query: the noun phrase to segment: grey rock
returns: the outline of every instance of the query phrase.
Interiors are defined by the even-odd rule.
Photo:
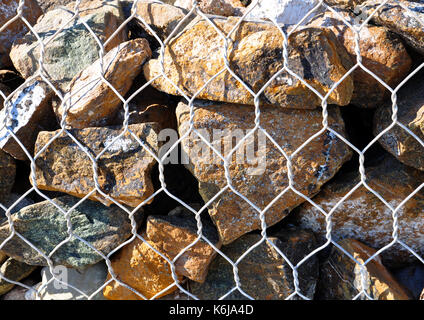
[[[49,11],[39,19],[34,28],[44,43],[50,42],[45,48],[43,63],[47,75],[60,89],[65,90],[67,85],[76,74],[99,58],[99,47],[97,42],[82,22],[86,22],[103,44],[123,22],[123,13],[118,0],[94,1],[83,0],[79,8],[79,18],[64,26],[73,16],[74,3],[70,3],[67,7],[62,7]],[[10,57],[16,69],[26,78],[34,74],[39,67],[40,48],[37,38],[30,32],[15,41],[11,50]],[[108,44],[104,49],[108,51],[120,43],[126,40],[126,31],[124,27]],[[64,29],[56,35],[55,34],[63,25]]]
[[[131,229],[130,220],[127,213],[116,206],[107,207],[97,202],[86,200],[70,213],[73,233],[88,242],[92,246],[104,254],[107,254],[131,236]],[[45,254],[47,255],[58,245],[68,237],[66,220],[62,212],[57,209],[50,201],[44,201],[24,208],[12,215],[15,229],[19,233]],[[51,257],[53,263],[75,268],[82,269],[98,262],[103,259],[99,254],[81,241],[73,237],[70,241],[62,245]],[[6,243],[3,250],[6,254],[20,261],[33,265],[47,266],[47,262],[42,256],[15,235],[15,236]],[[53,199],[54,203],[67,212],[81,199],[70,196],[65,196]],[[0,225],[0,242],[4,241],[10,234],[7,220]],[[140,220],[141,216],[140,211],[135,214],[136,221]]]
[[[252,250],[238,265],[238,276],[240,277],[241,289],[253,298],[263,300],[281,300],[286,298],[294,292],[293,271],[275,249],[267,242],[263,242]],[[218,255],[211,265],[205,282],[201,284],[189,281],[189,290],[200,299],[212,300],[220,298],[235,286],[233,268],[222,256]],[[314,236],[311,233],[293,228],[281,230],[276,237],[269,237],[270,241],[281,250],[293,264],[298,263],[316,247]],[[318,260],[314,255],[298,269],[300,290],[302,294],[309,298],[313,297],[318,276]],[[262,236],[255,234],[246,234],[220,250],[234,262],[251,247],[261,240]],[[236,290],[225,299],[243,300],[248,299]]]

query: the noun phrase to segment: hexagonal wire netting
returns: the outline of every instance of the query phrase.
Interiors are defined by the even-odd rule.
[[[146,299],[144,295],[123,282],[118,278],[112,267],[111,256],[125,246],[138,238],[147,244],[149,248],[162,257],[169,265],[174,282],[150,298],[155,299],[175,286],[190,299],[197,299],[177,277],[175,263],[183,253],[200,241],[205,241],[232,266],[235,286],[219,299],[223,299],[237,290],[248,299],[253,299],[247,292],[243,291],[238,268],[241,261],[255,248],[266,241],[272,246],[290,267],[292,271],[294,290],[286,299],[298,298],[309,299],[299,288],[299,267],[309,262],[310,258],[332,245],[339,249],[359,266],[362,280],[361,289],[352,299],[372,299],[368,291],[365,266],[376,257],[397,243],[414,255],[423,264],[423,258],[399,238],[398,212],[404,204],[422,189],[424,182],[394,208],[375,190],[368,185],[365,164],[365,154],[383,135],[397,125],[424,146],[423,142],[406,126],[398,121],[397,93],[424,65],[420,65],[414,70],[393,89],[365,66],[362,61],[360,46],[360,31],[370,22],[372,18],[389,0],[379,1],[380,5],[369,15],[362,17],[362,21],[349,21],[330,5],[321,0],[295,25],[286,28],[272,17],[268,17],[268,23],[272,23],[278,30],[282,37],[281,47],[284,66],[269,79],[257,93],[231,68],[231,51],[233,47],[232,35],[236,33],[241,24],[248,20],[248,15],[260,1],[254,0],[227,35],[214,22],[212,16],[203,12],[195,0],[186,16],[179,21],[164,41],[152,27],[136,11],[138,0],[132,3],[131,13],[107,40],[103,43],[85,20],[80,20],[97,43],[100,61],[97,79],[111,88],[117,97],[121,100],[125,115],[120,134],[106,144],[105,150],[94,156],[83,143],[74,137],[67,124],[67,110],[63,115],[60,124],[61,129],[35,154],[25,148],[13,131],[12,122],[13,116],[11,98],[31,80],[39,77],[48,84],[60,100],[60,104],[68,110],[73,106],[70,93],[65,94],[55,86],[44,67],[44,57],[49,44],[63,29],[79,17],[81,0],[75,2],[72,12],[72,17],[64,23],[49,40],[44,42],[23,13],[26,4],[25,0],[20,0],[16,11],[16,15],[0,28],[0,33],[5,32],[9,25],[18,20],[22,21],[37,39],[40,50],[37,71],[13,92],[7,96],[0,91],[8,115],[2,125],[24,151],[30,162],[30,178],[32,187],[10,206],[0,205],[5,212],[11,235],[0,244],[0,250],[14,237],[18,237],[45,259],[52,275],[49,282],[37,288],[8,278],[0,274],[1,279],[30,290],[37,296],[48,283],[54,281],[67,285],[55,272],[52,257],[58,249],[73,239],[77,239],[99,254],[105,262],[111,277],[105,283],[89,296],[74,286],[68,285],[88,299],[92,298],[113,281],[131,290],[141,298]],[[324,95],[289,68],[289,40],[292,34],[321,9],[329,10],[346,24],[354,35],[356,62]],[[359,166],[360,182],[343,197],[330,211],[326,212],[310,197],[295,189],[292,159],[313,140],[326,132],[331,133],[356,152],[359,157]],[[392,109],[392,123],[380,133],[361,150],[354,145],[344,136],[329,126],[327,101],[336,88],[358,68],[369,74],[391,93]],[[287,154],[269,133],[261,125],[261,96],[270,83],[285,73],[297,79],[321,100],[322,116],[322,128],[291,153]],[[253,98],[255,119],[251,129],[226,156],[222,155],[194,126],[194,101],[210,83],[224,72],[228,72]],[[166,153],[159,155],[129,129],[129,104],[133,98],[160,77],[164,78],[185,101],[190,109],[189,129],[169,149]],[[336,209],[359,187],[364,187],[377,197],[391,212],[393,233],[391,242],[377,251],[365,261],[359,261],[335,241],[332,236],[333,227],[332,216]],[[165,181],[165,159],[177,148],[181,141],[194,133],[219,157],[224,168],[227,184],[198,211],[168,191]],[[160,187],[150,196],[134,208],[126,207],[104,191],[99,182],[98,160],[112,145],[128,132],[148,154],[155,159],[158,165]],[[222,50],[223,68],[207,80],[195,94],[190,95],[170,79],[164,60],[167,46],[182,34],[182,27],[191,15],[197,15],[209,24],[223,40]],[[235,152],[250,136],[259,131],[266,136],[286,159],[288,186],[270,203],[262,210],[233,186],[229,166]],[[72,208],[66,211],[55,203],[37,186],[36,175],[36,160],[53,142],[56,138],[63,134],[67,135],[84,153],[91,161],[95,188],[78,201]],[[149,80],[137,90],[127,99],[104,77],[105,71],[103,60],[106,53],[105,47],[133,20],[138,20],[159,45],[158,52],[161,66],[160,75]],[[307,255],[296,264],[292,263],[280,249],[269,239],[265,217],[267,210],[280,198],[290,190],[316,208],[325,218],[326,225],[325,242]],[[201,215],[224,191],[231,191],[251,206],[256,211],[261,223],[261,240],[252,246],[235,261],[226,256],[217,246],[204,236]],[[197,239],[171,260],[164,253],[157,250],[140,235],[134,215],[140,209],[160,193],[164,193],[190,211],[197,221]],[[72,210],[96,193],[103,197],[126,212],[131,223],[131,237],[109,252],[105,254],[74,232],[70,216]],[[65,217],[68,237],[60,243],[50,252],[44,252],[15,230],[12,209],[33,191],[49,202]],[[394,1],[416,18],[418,23],[424,28],[424,22],[401,1]],[[162,1],[151,1],[156,4]]]

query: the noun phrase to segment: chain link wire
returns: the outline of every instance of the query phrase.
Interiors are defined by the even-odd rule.
[[[414,133],[398,120],[397,93],[412,77],[424,67],[424,62],[411,72],[398,86],[393,89],[363,64],[360,46],[360,31],[365,28],[372,18],[389,0],[382,1],[360,25],[353,25],[335,9],[321,0],[295,25],[288,31],[284,31],[281,25],[272,17],[267,17],[278,30],[282,37],[283,67],[270,78],[258,92],[254,92],[231,68],[230,59],[234,43],[231,37],[243,22],[248,20],[248,15],[262,0],[254,0],[227,35],[215,25],[209,14],[203,13],[196,0],[192,0],[192,7],[165,40],[162,40],[147,22],[136,12],[137,4],[142,0],[135,0],[132,5],[131,14],[103,44],[99,38],[86,21],[80,18],[81,0],[76,0],[71,18],[63,23],[53,36],[44,42],[23,14],[25,0],[20,0],[15,16],[0,28],[0,33],[5,31],[12,23],[21,20],[36,38],[40,49],[37,71],[7,97],[1,90],[0,94],[4,101],[4,108],[10,108],[12,96],[33,79],[40,77],[54,92],[61,102],[62,106],[66,106],[60,125],[61,129],[33,157],[11,129],[11,118],[7,117],[2,125],[25,153],[30,162],[32,187],[8,207],[0,203],[0,208],[4,210],[10,229],[10,235],[0,245],[0,251],[14,236],[18,237],[39,254],[46,262],[52,276],[49,281],[36,288],[7,278],[0,272],[0,279],[33,291],[38,300],[42,290],[54,281],[72,288],[87,299],[92,299],[113,281],[133,292],[142,299],[148,299],[144,295],[120,280],[114,270],[110,259],[112,255],[138,238],[164,260],[169,266],[174,282],[150,298],[158,298],[174,286],[191,299],[199,299],[178,280],[175,263],[186,252],[200,241],[204,241],[232,266],[235,286],[218,299],[224,299],[237,290],[248,299],[254,299],[243,290],[238,267],[245,257],[261,244],[267,243],[280,255],[292,270],[294,291],[286,299],[299,298],[309,300],[301,291],[299,284],[299,268],[320,252],[331,245],[336,247],[360,267],[361,287],[357,295],[352,299],[373,299],[368,293],[366,265],[382,253],[398,243],[424,264],[424,259],[404,242],[399,239],[399,210],[417,193],[423,188],[424,182],[418,187],[395,208],[367,183],[365,164],[365,154],[380,138],[397,125],[404,130],[424,147],[424,142]],[[68,25],[77,20],[82,23],[97,43],[99,62],[98,78],[94,81],[100,81],[109,87],[122,102],[124,111],[122,130],[96,157],[67,128],[67,114],[72,105],[70,92],[63,95],[50,80],[44,65],[46,48]],[[339,18],[354,33],[356,64],[343,75],[331,88],[324,96],[289,67],[289,38],[299,27],[310,19],[319,9],[326,9]],[[310,198],[295,188],[292,160],[312,141],[326,132],[331,133],[357,153],[359,157],[358,171],[360,175],[360,180],[328,213]],[[392,111],[392,123],[382,131],[361,151],[345,137],[330,127],[328,123],[328,99],[337,87],[357,69],[362,69],[391,93]],[[261,125],[261,107],[260,96],[271,83],[283,73],[287,73],[298,80],[321,100],[322,116],[322,128],[308,139],[289,155]],[[254,99],[254,125],[225,157],[195,128],[194,116],[195,110],[194,101],[211,82],[224,72],[228,72]],[[160,157],[129,128],[129,103],[148,86],[161,77],[166,80],[187,103],[190,110],[189,129]],[[132,211],[102,191],[99,182],[99,171],[98,162],[102,155],[125,134],[129,134],[158,163],[160,187]],[[190,96],[167,76],[165,65],[165,51],[167,46],[182,34],[181,27],[194,15],[201,17],[219,36],[223,41],[222,52],[224,67],[209,79],[197,92]],[[337,209],[347,199],[360,187],[364,187],[376,197],[390,210],[392,219],[392,241],[377,251],[365,261],[360,262],[334,240],[332,234],[333,229],[332,216]],[[165,160],[193,132],[222,161],[225,174],[226,184],[206,203],[198,211],[172,193],[166,187],[164,166]],[[133,20],[140,22],[159,44],[160,75],[149,80],[126,100],[105,77],[104,57],[106,53],[105,47]],[[230,165],[233,154],[256,132],[262,132],[286,160],[288,186],[281,192],[262,210],[234,187],[230,173]],[[38,188],[35,174],[36,170],[36,161],[57,138],[64,134],[70,138],[91,161],[93,174],[94,188],[68,210],[64,210]],[[325,218],[325,243],[315,249],[295,264],[271,241],[267,234],[266,212],[285,194],[291,191],[316,208]],[[201,215],[218,197],[229,190],[234,193],[256,211],[260,219],[261,239],[242,254],[237,260],[233,261],[203,234]],[[134,216],[136,212],[160,193],[164,193],[187,209],[194,215],[197,225],[197,238],[171,259],[154,247],[137,232],[137,224]],[[74,232],[71,220],[71,212],[96,192],[127,213],[131,226],[131,237],[106,255]],[[43,252],[16,230],[12,216],[12,211],[30,192],[35,192],[54,206],[65,217],[68,236],[50,252]],[[62,246],[76,238],[103,258],[111,278],[89,296],[77,287],[65,282],[55,274],[52,257]],[[401,1],[393,0],[413,16],[424,29],[424,22]],[[150,2],[163,4],[162,0]]]

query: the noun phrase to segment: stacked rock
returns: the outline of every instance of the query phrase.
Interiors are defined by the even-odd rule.
[[[314,0],[277,0],[256,2],[233,0],[199,0],[193,9],[193,1],[140,1],[96,0],[71,1],[25,0],[21,14],[33,28],[16,18],[19,0],[0,2],[0,225],[0,300],[12,297],[15,282],[36,283],[24,296],[28,299],[107,299],[111,300],[217,298],[242,299],[418,299],[423,290],[424,224],[424,195],[421,189],[424,178],[424,133],[422,116],[424,105],[424,72],[419,70],[424,60],[424,12],[415,1],[389,1],[380,8],[380,1]],[[404,275],[412,270],[414,282]],[[378,8],[366,25],[360,26]]]

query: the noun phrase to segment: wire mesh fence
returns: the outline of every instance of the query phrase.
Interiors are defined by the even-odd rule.
[[[401,277],[400,268],[422,268],[424,241],[422,138],[419,109],[424,105],[422,76],[424,44],[424,4],[419,1],[390,0],[382,1],[179,1],[171,4],[160,1],[104,1],[46,2],[0,1],[0,65],[5,71],[0,76],[1,121],[0,138],[3,194],[0,233],[1,286],[6,293],[14,286],[24,288],[27,299],[61,298],[98,299],[418,299]],[[23,281],[31,273],[39,275],[41,266],[42,282],[36,284]],[[375,122],[373,134],[363,133],[364,122]],[[412,282],[422,291],[424,284],[418,274]],[[8,77],[25,79],[14,85]]]

